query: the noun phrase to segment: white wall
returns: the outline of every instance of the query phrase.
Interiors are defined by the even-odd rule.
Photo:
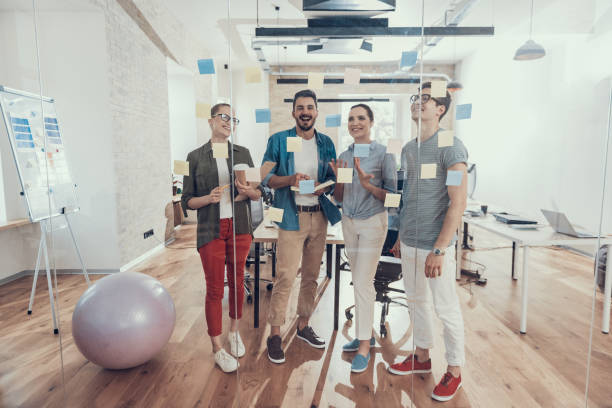
[[[594,231],[598,228],[602,195],[604,144],[607,133],[609,90],[609,78],[612,73],[612,56],[608,51],[612,42],[612,32],[608,31],[600,34],[552,36],[539,36],[535,39],[545,47],[547,56],[539,60],[518,62],[512,59],[516,49],[526,40],[522,37],[498,37],[464,60],[457,66],[457,75],[465,89],[457,93],[457,103],[473,103],[472,119],[468,121],[457,121],[457,134],[465,143],[469,151],[471,161],[477,163],[478,183],[475,198],[485,203],[502,205],[507,209],[543,219],[538,209],[545,208],[564,211],[572,221]],[[612,185],[612,162],[608,169],[608,187],[606,193],[606,212],[603,231],[612,234]]]
[[[120,265],[117,235],[116,187],[114,183],[109,101],[109,86],[107,78],[108,63],[105,52],[99,52],[106,49],[104,14],[100,12],[40,12],[39,19],[40,61],[44,94],[56,99],[56,108],[62,128],[67,157],[73,180],[78,186],[77,193],[81,211],[70,218],[84,259],[88,268],[97,269],[118,269]],[[30,56],[35,55],[33,32],[18,27],[22,23],[31,31],[31,16],[26,14],[0,13],[0,21],[5,29],[0,39],[0,47],[5,55],[21,55],[17,60],[8,59],[0,65],[5,67],[0,76],[0,82],[19,89],[38,91],[36,67],[30,64]],[[2,261],[0,279],[25,269],[34,269],[39,234],[36,225],[3,231],[0,235],[0,257]],[[66,229],[54,234],[55,267],[60,268],[78,268],[78,262]]]
[[[255,118],[255,109],[269,108],[269,94],[268,75],[262,72],[262,82],[258,83],[246,83],[244,70],[238,70],[232,73],[232,84],[233,102],[236,112],[236,114],[240,121],[236,135],[236,144],[244,146],[248,148],[254,163],[256,167],[260,166],[267,144],[267,140],[269,136],[269,124],[265,123],[256,123]]]
[[[171,60],[167,59],[168,69],[168,99],[169,117],[171,160],[185,160],[188,153],[197,147],[197,134],[195,109],[196,105],[194,79],[193,73],[181,67]]]

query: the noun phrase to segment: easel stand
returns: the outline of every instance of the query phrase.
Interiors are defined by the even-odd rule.
[[[47,233],[50,229],[50,219],[44,219],[39,222],[41,229],[41,234],[35,270],[27,314],[31,316],[33,306],[41,260],[41,256],[44,256],[46,269],[46,273],[51,309],[54,334],[58,334],[59,333],[55,308],[53,288],[50,271],[50,267],[47,247]],[[63,215],[70,233],[73,244],[81,265],[84,277],[89,287],[91,283],[86,269],[77,243],[66,212],[62,209],[62,215]]]

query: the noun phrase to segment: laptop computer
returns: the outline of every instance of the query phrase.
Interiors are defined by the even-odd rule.
[[[542,214],[545,216],[551,226],[556,232],[567,235],[579,238],[596,238],[597,236],[593,234],[586,231],[577,229],[572,226],[565,214],[558,212],[547,210],[541,209]]]
[[[531,224],[537,224],[537,221],[533,220],[526,219],[517,215],[508,214],[504,213],[492,213],[497,221],[510,225],[515,224],[524,224],[522,225]]]

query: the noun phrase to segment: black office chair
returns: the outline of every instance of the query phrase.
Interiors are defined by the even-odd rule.
[[[250,201],[252,227],[254,231],[263,221],[264,217],[264,196],[257,201]],[[252,304],[253,300],[252,292],[248,284],[255,281],[249,272],[245,271],[244,283],[244,287],[247,303]],[[255,245],[252,243],[246,263],[246,268],[255,263]],[[270,292],[273,288],[273,281],[266,279],[260,277],[260,281],[268,282],[265,288]],[[275,263],[275,254],[276,244],[272,244],[272,250],[271,250],[273,266],[273,275],[274,277]],[[260,255],[266,255],[266,250],[262,244],[260,247]],[[261,263],[265,263],[265,261],[261,261]]]
[[[376,293],[376,302],[382,303],[382,308],[380,320],[380,337],[386,337],[387,331],[385,323],[391,304],[396,304],[408,308],[408,305],[397,301],[397,299],[402,299],[407,301],[407,298],[402,296],[391,297],[390,293],[400,293],[405,294],[406,291],[390,287],[391,284],[402,279],[402,271],[400,259],[391,256],[390,250],[397,238],[397,231],[389,230],[383,247],[382,254],[379,261],[373,282]],[[352,320],[353,316],[351,311],[355,306],[355,304],[345,309],[345,315],[348,320]]]

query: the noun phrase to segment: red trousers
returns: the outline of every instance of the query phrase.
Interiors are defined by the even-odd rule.
[[[199,248],[200,255],[204,271],[206,283],[205,314],[208,327],[208,334],[212,337],[222,335],[222,302],[224,290],[225,267],[227,262],[227,275],[229,290],[229,314],[232,319],[240,319],[242,315],[242,308],[244,297],[244,269],[252,239],[251,234],[237,234],[235,239],[236,261],[236,276],[234,280],[234,248],[233,231],[231,218],[220,219],[219,237]]]

